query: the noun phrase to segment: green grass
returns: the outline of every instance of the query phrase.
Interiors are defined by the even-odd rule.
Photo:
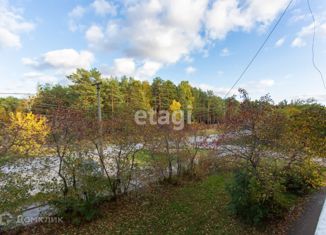
[[[151,161],[151,157],[149,153],[145,150],[140,150],[142,151],[137,152],[135,156],[135,159],[136,163],[140,165],[140,166],[145,165],[146,165]]]
[[[187,183],[181,186],[163,186],[153,192],[142,194],[142,196],[137,198],[125,198],[115,203],[109,203],[101,208],[102,212],[102,217],[92,222],[76,227],[69,225],[40,225],[30,231],[29,234],[36,233],[42,231],[42,234],[75,234],[238,234],[260,234],[259,232],[243,224],[231,215],[227,207],[229,199],[225,189],[225,185],[231,178],[231,174],[222,174],[210,176],[202,181],[198,182]]]

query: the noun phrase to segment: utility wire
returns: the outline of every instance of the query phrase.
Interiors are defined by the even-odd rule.
[[[12,93],[4,92],[0,92],[0,95],[36,95],[32,93],[17,93],[19,92]]]
[[[313,37],[311,49],[312,53],[312,62],[313,66],[315,69],[319,74],[321,78],[324,87],[326,90],[326,86],[325,81],[323,75],[321,71],[316,64],[315,57],[315,46],[316,28],[316,24],[315,17],[312,10],[310,3],[310,0],[307,0],[308,7],[313,21]]]
[[[283,18],[290,6],[294,0],[290,0],[287,6],[277,21],[274,26],[269,33],[266,38],[256,52],[253,57],[240,75],[236,81],[226,94],[224,97],[224,99],[228,96],[231,91],[238,83],[243,77],[255,60],[256,58],[260,53],[277,27]]]

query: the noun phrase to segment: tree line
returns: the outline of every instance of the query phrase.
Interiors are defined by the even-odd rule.
[[[100,73],[95,69],[88,71],[79,68],[76,72],[68,76],[70,83],[68,86],[56,85],[45,85],[39,87],[37,96],[32,100],[32,111],[37,112],[48,107],[57,106],[59,101],[65,107],[87,110],[91,112],[96,110],[97,101],[96,94],[96,89],[91,78],[94,78],[96,82],[101,82],[101,101],[104,118],[109,119],[116,115],[118,116],[127,110],[152,110],[156,112],[163,110],[168,110],[173,100],[180,102],[182,111],[191,108],[192,112],[193,120],[201,123],[212,124],[217,123],[225,113],[226,101],[219,97],[214,95],[212,91],[204,91],[196,87],[192,87],[188,81],[183,81],[176,85],[172,81],[155,78],[152,83],[136,80],[130,77],[114,78],[102,78]],[[232,102],[237,102],[234,98]]]

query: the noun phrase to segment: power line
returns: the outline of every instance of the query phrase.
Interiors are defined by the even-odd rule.
[[[224,98],[224,99],[228,96],[231,91],[238,83],[242,78],[248,70],[262,50],[277,27],[283,18],[290,6],[294,0],[290,0],[287,6],[277,21],[274,26],[271,30],[262,44],[254,55],[253,57],[240,75],[239,77],[233,85],[226,94]]]
[[[22,93],[16,92],[12,93],[4,92],[0,92],[0,95],[36,95],[32,93]]]
[[[312,9],[311,10],[310,0],[307,0],[308,7],[313,21],[313,37],[311,50],[312,52],[312,62],[313,66],[315,69],[319,74],[321,78],[324,87],[326,90],[326,86],[325,81],[323,75],[321,71],[316,64],[315,59],[315,46],[316,28],[316,23],[314,15]]]

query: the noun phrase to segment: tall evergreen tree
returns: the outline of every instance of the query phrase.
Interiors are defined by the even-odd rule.
[[[111,79],[107,79],[103,80],[102,87],[102,91],[101,93],[103,101],[103,108],[105,115],[112,117],[116,114],[114,113],[119,113],[124,102],[124,97],[120,89],[119,81],[115,78],[109,78]]]
[[[170,105],[173,101],[178,99],[177,88],[175,84],[171,81],[169,80],[167,80],[163,82],[162,87],[162,107],[164,110],[168,110],[170,106]]]
[[[160,78],[158,77],[154,79],[151,88],[152,86],[152,98],[151,105],[155,111],[159,112],[162,108],[162,96],[163,84],[163,80]]]

